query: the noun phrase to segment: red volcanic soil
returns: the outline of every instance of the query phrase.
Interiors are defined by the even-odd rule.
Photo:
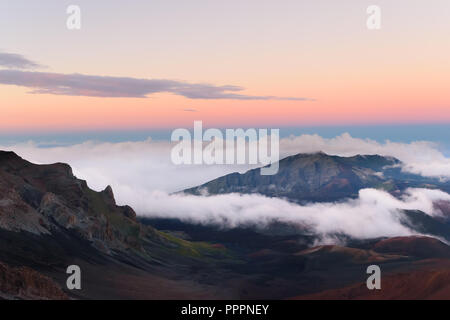
[[[428,261],[431,265],[424,266],[422,269],[409,272],[390,274],[381,278],[381,290],[368,290],[365,283],[355,284],[347,287],[336,289],[328,290],[317,293],[300,296],[293,298],[300,300],[397,300],[401,299],[414,300],[450,300],[450,260],[447,259],[443,260],[432,260]]]
[[[373,246],[374,251],[382,253],[387,253],[424,258],[450,258],[450,247],[438,240],[433,238],[421,236],[413,236],[411,237],[396,237],[380,241]]]
[[[324,263],[328,262],[335,265],[341,263],[353,264],[372,263],[379,263],[404,258],[402,255],[390,254],[379,253],[372,250],[367,250],[345,247],[334,245],[325,245],[307,249],[295,254],[298,256],[303,256],[318,259]]]
[[[338,288],[330,288],[323,291],[299,296],[293,299],[314,300],[381,299],[450,299],[450,247],[437,239],[420,236],[396,237],[380,241],[374,244],[368,252],[401,257],[412,260],[405,265],[397,265],[399,267],[383,274],[383,270],[388,270],[381,259],[377,263],[381,268],[381,290],[369,290],[365,282],[354,283]],[[356,257],[365,257],[364,250],[345,248],[345,254]],[[322,248],[318,247],[309,251],[320,252]],[[352,261],[365,261],[360,259],[353,258]],[[370,259],[367,259],[366,263],[370,263]]]
[[[49,299],[64,300],[69,298],[63,291],[52,279],[26,267],[12,267],[0,262],[0,298],[15,299]]]

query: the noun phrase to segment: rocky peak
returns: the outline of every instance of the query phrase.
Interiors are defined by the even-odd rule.
[[[111,204],[115,205],[116,203],[112,187],[109,185],[101,192],[103,196],[104,196],[106,201]]]
[[[107,186],[104,191],[98,192],[90,189],[85,181],[77,179],[73,174],[70,165],[60,163],[45,165],[37,165],[24,160],[12,152],[0,152],[0,228],[15,232],[24,231],[40,235],[58,232],[65,232],[69,229],[73,230],[83,238],[91,242],[96,248],[102,248],[106,251],[127,249],[131,245],[138,250],[141,242],[140,236],[142,228],[136,220],[136,214],[130,206],[117,206],[111,186]]]

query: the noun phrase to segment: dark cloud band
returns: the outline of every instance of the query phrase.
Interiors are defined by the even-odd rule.
[[[42,67],[42,66],[32,61],[27,59],[21,55],[17,54],[9,53],[4,53],[0,52],[0,66],[1,66],[9,68],[26,69],[32,69]]]
[[[266,96],[255,96],[242,94],[238,93],[245,89],[244,88],[230,85],[218,86],[207,84],[198,84],[172,80],[156,79],[144,79],[125,77],[97,76],[93,75],[73,74],[65,74],[16,70],[0,70],[0,84],[21,86],[33,89],[31,93],[77,96],[106,97],[121,97],[144,98],[151,94],[165,92],[171,93],[193,99],[225,99],[248,100],[292,100],[299,101],[312,100],[305,98]]]

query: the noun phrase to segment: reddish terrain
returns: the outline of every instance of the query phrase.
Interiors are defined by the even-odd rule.
[[[328,290],[317,293],[299,296],[293,299],[308,300],[391,300],[398,299],[405,300],[418,299],[422,300],[431,299],[450,299],[450,259],[438,260],[423,261],[420,265],[418,270],[398,273],[382,276],[381,285],[381,290],[369,290],[365,283],[359,283],[349,286],[337,289]]]

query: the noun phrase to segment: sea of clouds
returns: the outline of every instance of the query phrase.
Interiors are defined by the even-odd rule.
[[[440,200],[450,201],[450,195],[439,190],[411,189],[399,200],[385,192],[372,189],[361,190],[358,198],[341,203],[315,203],[301,206],[282,199],[268,198],[261,195],[244,195],[232,194],[202,197],[172,193],[189,187],[196,186],[223,175],[238,171],[243,172],[255,166],[203,165],[176,166],[172,164],[170,156],[173,144],[169,142],[148,140],[137,142],[108,143],[90,141],[75,145],[44,148],[33,142],[24,143],[0,148],[14,151],[27,160],[37,163],[65,162],[71,165],[76,176],[87,181],[90,187],[97,190],[102,190],[108,185],[112,186],[118,203],[131,205],[142,216],[178,218],[187,221],[204,224],[214,224],[226,227],[234,227],[240,225],[263,225],[275,220],[304,226],[316,233],[322,235],[341,233],[357,238],[369,238],[387,236],[398,236],[416,234],[401,222],[404,217],[400,211],[404,209],[417,209],[433,216],[441,214],[433,207],[433,202]],[[446,179],[450,178],[450,160],[439,151],[434,143],[422,141],[407,143],[386,142],[380,143],[373,140],[352,138],[348,133],[331,139],[327,139],[316,135],[291,136],[280,140],[280,150],[281,158],[298,153],[309,153],[321,151],[331,155],[348,156],[359,154],[375,154],[394,157],[404,162],[403,170],[423,175]]]

